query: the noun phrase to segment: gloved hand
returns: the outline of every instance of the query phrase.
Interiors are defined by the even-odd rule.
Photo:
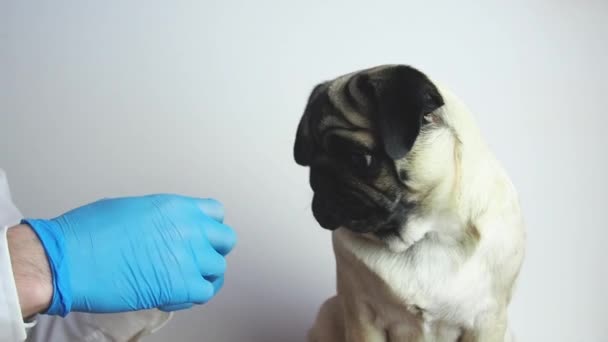
[[[226,268],[225,257],[235,245],[236,235],[232,229],[223,224],[223,208],[219,202],[209,199],[201,199],[175,195],[147,195],[149,196],[106,199],[83,206],[51,220],[25,219],[23,223],[28,224],[37,233],[47,254],[53,277],[53,296],[46,314],[65,316],[71,311],[106,313],[158,308],[167,311],[181,309],[208,302],[222,287]]]

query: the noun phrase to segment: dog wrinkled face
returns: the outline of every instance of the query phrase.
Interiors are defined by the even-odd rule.
[[[408,177],[407,170],[398,170],[395,161],[406,159],[421,131],[434,119],[428,115],[445,104],[437,88],[422,72],[408,66],[398,65],[394,66],[381,66],[352,73],[318,85],[312,91],[298,128],[294,149],[294,157],[298,164],[310,167],[310,184],[314,194],[312,208],[314,216],[322,227],[331,230],[343,227],[358,233],[371,233],[379,237],[392,234],[405,225],[409,212],[415,204],[408,200],[406,181]]]

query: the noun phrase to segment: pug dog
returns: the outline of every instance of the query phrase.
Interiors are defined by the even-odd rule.
[[[504,169],[485,143],[472,115],[465,105],[445,87],[413,67],[406,65],[382,65],[353,72],[319,84],[312,90],[298,127],[294,147],[295,162],[310,169],[310,185],[313,191],[312,212],[320,226],[331,231],[337,274],[337,294],[322,305],[313,326],[308,333],[308,340],[321,342],[398,341],[501,342],[511,340],[507,311],[524,256],[526,236],[517,192]]]

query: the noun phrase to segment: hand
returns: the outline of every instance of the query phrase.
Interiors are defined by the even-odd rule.
[[[236,235],[232,229],[223,224],[223,210],[221,204],[213,200],[193,198],[175,195],[150,195],[145,196],[101,200],[73,210],[59,217],[49,220],[26,219],[21,222],[30,225],[38,236],[47,254],[53,279],[53,296],[47,314],[65,316],[71,311],[106,313],[158,308],[168,311],[181,309],[208,302],[222,287],[226,265],[225,257],[232,249],[236,241]]]

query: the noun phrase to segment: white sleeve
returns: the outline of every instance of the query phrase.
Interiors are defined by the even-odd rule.
[[[0,234],[0,340],[5,341],[24,341],[26,337],[25,325],[22,316],[18,298],[10,260],[6,235],[7,227],[2,227]]]
[[[4,172],[0,168],[0,274],[0,340],[5,341],[24,341],[26,337],[26,325],[23,321],[11,264],[6,234],[8,227],[17,224],[22,216],[13,204],[10,197],[10,193]]]

